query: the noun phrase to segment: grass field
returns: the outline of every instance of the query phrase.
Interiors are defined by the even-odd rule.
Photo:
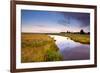
[[[68,37],[73,40],[77,42],[79,42],[83,44],[90,44],[90,35],[88,34],[76,34],[68,33],[64,35],[64,36]]]
[[[62,59],[62,55],[60,53],[58,48],[55,43],[54,39],[49,36],[47,35],[49,34],[38,34],[26,33],[22,33],[21,36],[21,61],[22,63],[31,62],[38,62],[53,61],[61,61]],[[83,44],[90,44],[90,38],[89,34],[76,34],[69,33],[65,34],[58,34],[56,35],[60,35],[68,37],[77,42],[79,42]]]
[[[22,40],[21,45],[21,61],[22,63],[31,62],[37,62],[52,61],[57,61],[62,60],[62,56],[60,55],[59,50],[55,44],[54,40],[45,34],[37,34],[25,33],[20,34],[22,35],[21,38],[21,42]]]

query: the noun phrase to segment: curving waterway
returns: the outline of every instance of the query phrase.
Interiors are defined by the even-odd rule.
[[[55,43],[59,49],[60,52],[63,57],[63,60],[85,60],[90,58],[90,45],[82,44],[74,41],[67,37],[62,36],[58,35],[48,35],[51,37],[55,40]]]

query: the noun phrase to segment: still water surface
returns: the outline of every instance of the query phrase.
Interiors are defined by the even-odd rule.
[[[90,58],[90,45],[82,44],[74,41],[67,37],[56,35],[48,35],[51,37],[55,40],[55,43],[59,49],[60,52],[63,57],[63,60],[85,60]]]

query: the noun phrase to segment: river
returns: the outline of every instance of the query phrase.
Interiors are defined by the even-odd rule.
[[[59,49],[60,52],[63,58],[63,60],[86,60],[90,58],[90,45],[86,44],[88,45],[84,44],[82,44],[74,41],[67,37],[62,36],[58,35],[48,35],[51,37],[55,40],[55,43]]]

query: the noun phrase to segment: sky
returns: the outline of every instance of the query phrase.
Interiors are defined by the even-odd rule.
[[[21,10],[21,20],[22,32],[33,33],[57,33],[69,31],[72,32],[79,32],[82,28],[85,32],[89,32],[90,30],[90,15],[89,13],[69,12],[52,11],[47,11],[31,10]]]

